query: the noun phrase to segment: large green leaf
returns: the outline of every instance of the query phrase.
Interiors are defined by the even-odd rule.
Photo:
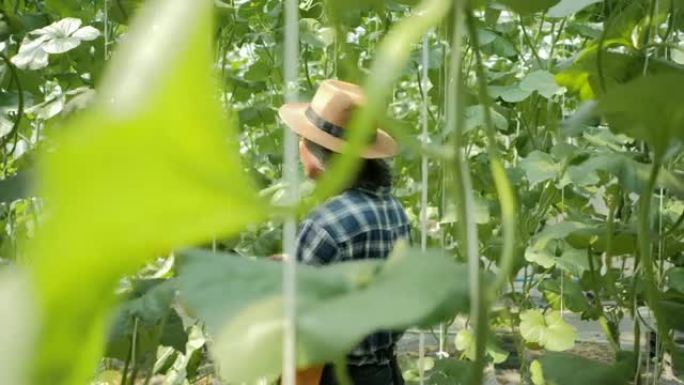
[[[644,141],[650,144],[658,156],[663,155],[674,139],[684,140],[684,106],[681,102],[684,98],[684,74],[664,74],[641,78],[624,85],[617,86],[611,89],[599,102],[599,108],[606,117],[613,131],[626,134],[636,139]]]
[[[575,355],[566,353],[548,353],[540,359],[542,365],[544,378],[551,384],[564,385],[583,385],[590,384],[613,385],[624,385],[628,383],[632,374],[628,366],[625,361],[621,361],[612,366]]]
[[[367,335],[376,330],[401,330],[413,325],[429,325],[467,309],[468,296],[466,267],[455,263],[437,253],[421,253],[416,251],[396,252],[384,265],[374,261],[348,262],[320,268],[301,266],[298,270],[298,314],[297,329],[299,345],[298,362],[301,367],[337,359],[348,352]],[[274,262],[214,254],[198,251],[183,252],[180,267],[181,299],[191,312],[206,322],[215,340],[213,352],[224,378],[231,382],[246,382],[263,376],[274,377],[280,372],[283,311],[281,289],[281,265]]]
[[[189,2],[181,0],[149,1],[130,28],[125,42],[110,63],[110,71],[101,88],[97,105],[60,129],[53,139],[57,150],[43,153],[39,161],[39,195],[45,198],[48,216],[31,246],[31,266],[44,320],[37,351],[33,384],[82,384],[92,372],[103,349],[107,316],[114,299],[113,290],[120,276],[132,272],[151,257],[171,251],[175,247],[206,241],[213,236],[233,233],[260,219],[263,213],[250,182],[242,173],[235,141],[226,139],[235,135],[235,127],[222,118],[222,110],[214,98],[215,90],[211,77],[211,1]]]

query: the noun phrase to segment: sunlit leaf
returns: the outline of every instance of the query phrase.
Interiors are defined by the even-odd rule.
[[[534,385],[544,385],[546,384],[543,376],[543,371],[541,363],[537,360],[533,360],[530,364],[530,374],[531,380]]]
[[[214,88],[210,74],[211,2],[150,1],[130,28],[126,41],[112,60],[112,70],[104,81],[95,105],[59,130],[53,138],[56,151],[43,153],[39,161],[40,195],[45,199],[48,215],[31,247],[31,265],[43,316],[51,322],[43,323],[35,365],[33,384],[82,384],[91,373],[103,349],[106,321],[114,299],[113,290],[120,276],[132,272],[151,257],[170,252],[173,248],[208,240],[217,235],[228,235],[261,218],[263,213],[251,184],[244,176],[234,141],[227,140],[235,134],[214,97]]]
[[[520,315],[520,332],[522,337],[528,342],[539,344],[548,350],[555,351],[561,351],[573,348],[576,337],[576,329],[562,319],[560,312],[556,311],[550,311],[544,314],[539,310],[525,310]]]

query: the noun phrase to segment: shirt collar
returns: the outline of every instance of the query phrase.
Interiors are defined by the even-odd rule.
[[[389,195],[391,192],[391,185],[378,185],[366,184],[362,184],[353,187],[353,189],[368,193],[372,195],[376,195],[380,196]]]

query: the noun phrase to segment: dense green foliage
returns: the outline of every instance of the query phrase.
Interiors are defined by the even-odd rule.
[[[321,80],[333,77],[358,82],[368,90],[368,106],[355,115],[349,150],[316,187],[302,183],[308,198],[295,208],[282,202],[287,186],[282,180],[282,127],[274,112],[283,102],[283,1],[2,0],[0,19],[0,224],[0,307],[11,310],[0,316],[0,384],[79,384],[91,381],[127,384],[162,373],[166,384],[192,383],[214,370],[231,383],[279,374],[282,300],[279,264],[255,260],[281,251],[281,220],[342,189],[358,163],[353,159],[376,120],[399,139],[404,149],[394,163],[396,196],[404,202],[418,231],[424,213],[429,253],[402,248],[384,265],[362,263],[318,269],[301,268],[299,297],[300,366],[336,360],[363,335],[379,328],[426,327],[470,316],[470,327],[459,332],[455,342],[456,358],[417,363],[432,384],[479,382],[484,364],[508,359],[492,332],[512,331],[523,378],[537,384],[629,383],[641,377],[647,355],[621,341],[619,323],[634,318],[637,341],[646,327],[658,332],[655,362],[667,354],[681,368],[684,355],[674,342],[675,331],[684,331],[684,57],[684,2],[677,0],[520,0],[480,1],[299,1],[300,62],[298,87],[302,100],[310,98]],[[562,317],[568,310],[601,325],[617,359],[610,365],[563,353],[574,345],[577,333]],[[428,184],[421,184],[421,157],[428,157]],[[546,352],[538,361],[527,360],[530,349]],[[428,137],[420,135],[424,117],[428,124]],[[424,187],[428,193],[427,206],[420,204]],[[190,245],[207,250],[179,251]],[[654,323],[640,318],[652,312]]]

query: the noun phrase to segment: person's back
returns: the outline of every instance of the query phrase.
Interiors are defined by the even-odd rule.
[[[376,128],[376,133],[363,151],[360,170],[347,189],[315,209],[301,224],[297,245],[296,257],[299,262],[314,265],[324,265],[364,259],[386,259],[400,239],[409,239],[410,225],[403,207],[390,193],[392,180],[389,166],[384,159],[397,154],[397,143],[384,131]],[[365,98],[361,89],[356,85],[335,80],[326,80],[321,85],[311,103],[288,103],[279,110],[281,118],[300,137],[299,150],[306,175],[314,180],[324,173],[330,160],[344,150],[346,127],[353,109],[362,104]],[[354,385],[402,385],[403,381],[395,353],[395,345],[401,333],[386,331],[377,331],[367,337],[347,355],[347,372]],[[334,385],[338,383],[333,366],[329,364],[323,368],[320,385]]]
[[[365,186],[351,188],[319,207],[302,222],[297,253],[298,261],[309,264],[320,265],[356,260],[387,258],[398,240],[403,239],[409,240],[410,234],[410,223],[401,204],[391,195],[389,186]],[[388,363],[387,350],[395,344],[398,333],[378,332],[368,337],[348,355],[349,365]]]

